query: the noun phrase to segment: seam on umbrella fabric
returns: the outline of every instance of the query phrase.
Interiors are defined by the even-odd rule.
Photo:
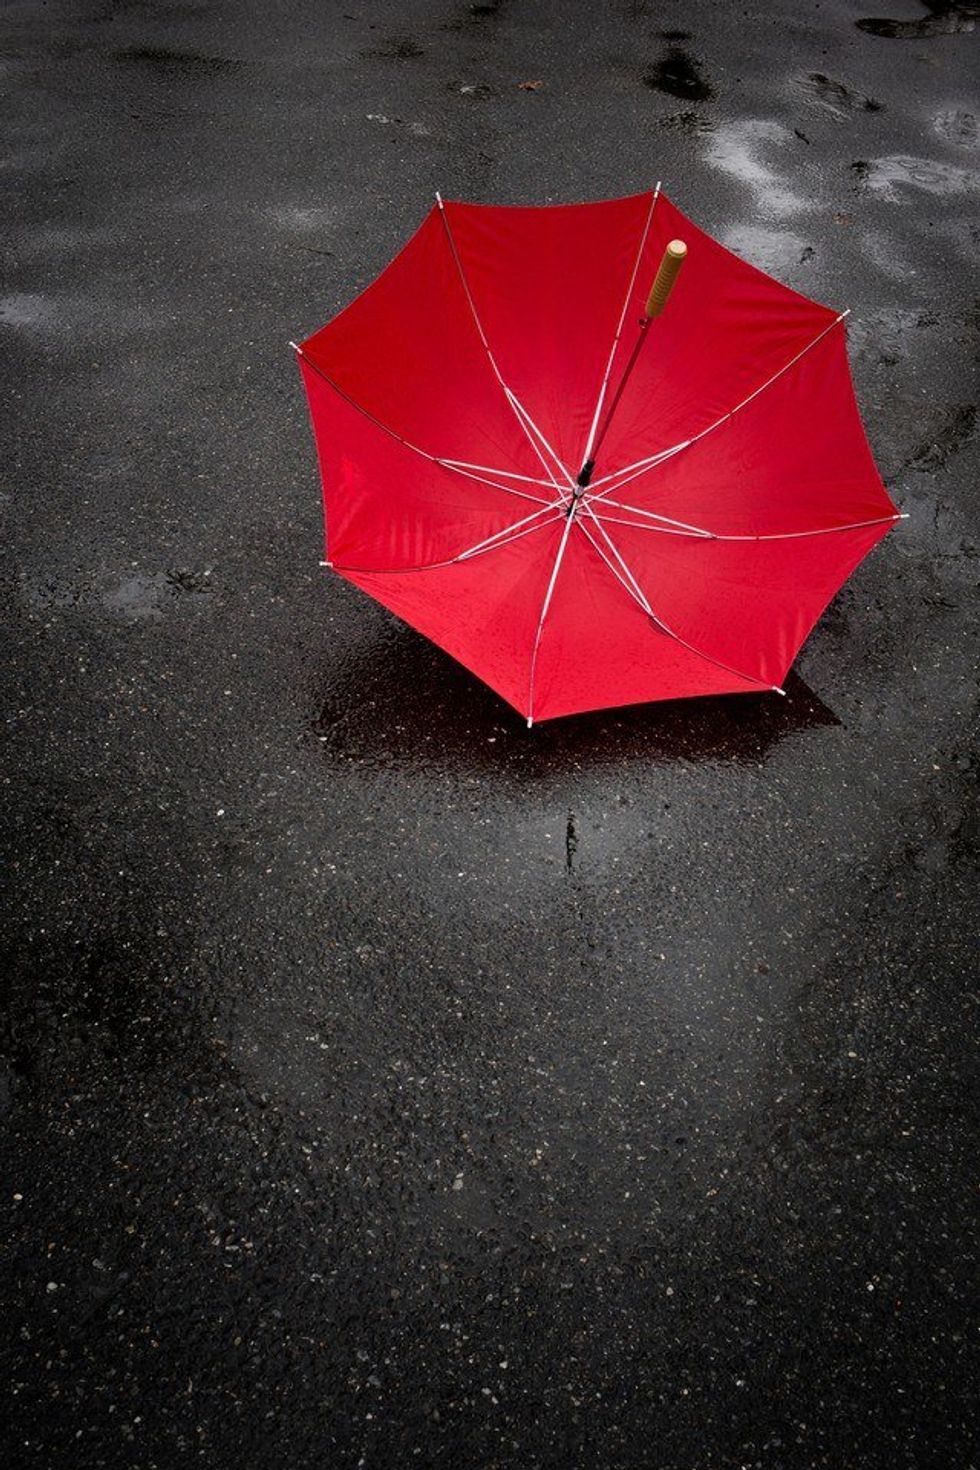
[[[610,493],[615,493],[626,483],[669,457],[694,444],[725,423],[791,368],[808,352],[849,315],[850,307],[838,315],[801,349],[775,372],[738,403],[698,433],[686,440],[645,460],[637,462],[605,477],[607,490],[596,490],[604,482],[600,479],[594,483],[593,492],[589,499],[600,500]],[[617,485],[609,485],[608,481],[629,471],[635,471]]]
[[[537,501],[543,505],[551,503],[539,497],[487,479],[464,468],[462,463],[432,453],[415,444],[387,425],[349,395],[315,362],[298,346],[296,352],[324,382],[354,409],[389,436],[408,449],[433,463],[471,479],[478,480],[506,493],[526,499]],[[504,475],[511,473],[503,470]],[[562,488],[554,484],[555,489]]]
[[[544,458],[534,436],[538,437],[561,470],[571,488],[574,482],[571,474],[523,405],[504,380],[488,340],[475,304],[449,222],[441,194],[437,192],[436,198],[446,237],[469,307],[472,318],[494,374],[511,407],[548,475],[557,488],[559,483],[554,477],[553,471]]]
[[[581,461],[584,465],[589,459],[592,449],[616,353],[620,340],[630,300],[649,232],[655,207],[661,191],[661,181],[658,180],[651,200],[634,265],[629,281],[601,385],[584,453]]]
[[[560,468],[568,483],[568,488],[572,488],[574,483],[571,473],[554,450],[527,410],[509,387],[501,380],[504,391],[513,409],[524,426],[532,445],[537,449],[534,439],[531,435],[536,435]],[[539,456],[546,470],[551,473],[550,468],[538,449]],[[559,489],[565,488],[554,478],[551,482]]]
[[[493,536],[448,558],[434,562],[398,567],[368,568],[333,562],[321,563],[339,572],[352,572],[364,575],[390,575],[439,569],[449,567],[509,544],[560,519],[564,512],[560,507],[562,502],[556,502],[510,526],[504,528]],[[526,522],[545,514],[545,510],[554,512],[550,517],[533,526],[528,526]]]
[[[556,555],[537,626],[531,657],[529,673],[527,728],[533,726],[534,686],[537,658],[545,622],[557,581],[559,572],[575,518],[575,503],[565,517],[566,522]]]
[[[622,567],[632,586],[632,591],[622,577],[618,578],[658,628],[689,651],[729,673],[765,690],[775,690],[779,688],[758,676],[751,675],[728,664],[690,643],[661,619],[653,610],[635,577],[597,516],[586,506],[598,529]],[[585,526],[580,522],[580,529],[616,576],[615,569],[604,555]]]

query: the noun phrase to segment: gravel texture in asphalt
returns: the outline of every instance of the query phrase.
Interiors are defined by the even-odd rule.
[[[5,713],[0,1192],[5,1466],[63,1467],[531,1470],[863,1470],[977,1466],[975,1383],[977,824],[977,413],[980,15],[976,6],[895,0],[742,6],[569,0],[128,3],[8,3],[1,18],[6,222],[0,312],[6,415],[2,481]],[[289,349],[363,288],[408,237],[433,197],[543,204],[637,192],[660,178],[680,206],[739,253],[818,300],[849,307],[853,373],[873,449],[898,508],[910,512],[837,597],[799,657],[788,696],[703,700],[592,715],[532,730],[466,672],[342,581],[322,573],[317,469],[299,377]]]

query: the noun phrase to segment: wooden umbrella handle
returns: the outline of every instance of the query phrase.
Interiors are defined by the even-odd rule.
[[[656,276],[646,302],[645,315],[647,319],[653,319],[661,313],[666,304],[687,254],[687,245],[683,240],[675,239],[667,244]]]

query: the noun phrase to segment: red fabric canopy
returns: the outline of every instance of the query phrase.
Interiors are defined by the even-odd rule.
[[[854,398],[841,315],[794,292],[736,257],[691,223],[661,191],[593,204],[529,209],[439,202],[392,264],[353,303],[298,348],[322,471],[328,565],[452,654],[531,721],[638,701],[778,688],[806,636],[835,592],[898,516],[871,457]],[[688,257],[666,309],[652,324],[603,436],[588,488],[575,486],[637,341],[646,296],[669,239],[686,241]]]

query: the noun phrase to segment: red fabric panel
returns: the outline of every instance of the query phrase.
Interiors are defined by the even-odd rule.
[[[473,322],[439,211],[433,208],[411,240],[378,279],[332,321],[302,344],[304,353],[364,409],[429,453],[494,466],[500,465],[539,477],[541,465],[492,371]]]
[[[690,250],[665,309],[647,328],[647,337],[604,441],[595,472],[596,478],[699,432],[753,391],[835,319],[836,313],[803,297],[735,256],[699,229],[662,194],[658,200],[610,386],[617,386],[639,331],[637,323],[668,240],[684,238]]]
[[[534,208],[477,206],[446,201],[446,215],[481,322],[504,378],[574,476],[582,466],[587,436],[653,196],[649,193],[596,204]]]
[[[605,527],[658,618],[699,650],[768,685],[780,684],[801,644],[833,595],[868,552],[890,529],[890,523],[853,531],[790,540],[735,542],[663,534],[616,525]]]
[[[763,392],[696,443],[624,484],[622,491],[597,489],[598,496],[635,505],[718,534],[754,534],[803,531],[895,515],[895,508],[882,483],[870,451],[856,405],[847,361],[844,325],[840,323]],[[609,515],[629,515],[609,507]]]
[[[323,480],[326,528],[326,555],[335,565],[373,569],[406,568],[451,558],[541,508],[537,502],[469,478],[431,462],[383,432],[345,401],[301,359],[301,368],[308,395]],[[549,489],[514,482],[514,489],[545,499],[553,498]]]
[[[531,656],[537,624],[561,534],[561,526],[550,526],[522,540],[466,562],[446,568],[409,574],[370,575],[344,574],[347,578],[465,665],[519,711],[527,714]]]
[[[610,572],[577,525],[570,537],[541,639],[535,673],[534,719],[541,720],[607,706],[750,689],[754,686],[702,659],[659,630]]]

